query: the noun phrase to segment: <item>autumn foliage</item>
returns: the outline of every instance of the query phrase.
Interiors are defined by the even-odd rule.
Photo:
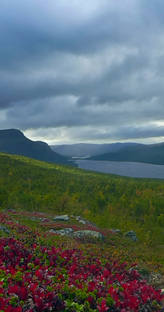
[[[9,312],[19,312],[78,311],[118,311],[122,312],[131,311],[162,311],[162,303],[164,296],[160,290],[156,290],[143,279],[136,269],[136,263],[130,265],[125,262],[120,261],[108,253],[105,258],[97,251],[98,245],[90,249],[80,245],[73,241],[67,246],[61,243],[61,247],[56,247],[54,243],[49,246],[46,245],[46,239],[42,240],[42,234],[35,230],[35,231],[26,226],[16,222],[6,214],[1,214],[0,218],[1,222],[10,230],[10,234],[4,234],[0,239],[0,311]],[[58,240],[58,235],[53,235],[54,242]]]

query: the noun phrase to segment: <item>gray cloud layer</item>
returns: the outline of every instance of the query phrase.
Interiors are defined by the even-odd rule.
[[[13,1],[9,0],[0,1],[0,61],[0,128],[19,128],[33,138],[43,139],[48,142],[63,141],[67,142],[89,141],[105,142],[121,140],[153,140],[162,141],[164,136],[164,106],[163,102],[164,94],[164,19],[163,15],[164,5],[163,0],[93,0],[89,0],[85,3],[81,0],[51,0],[45,1],[29,0],[25,2],[18,0]]]

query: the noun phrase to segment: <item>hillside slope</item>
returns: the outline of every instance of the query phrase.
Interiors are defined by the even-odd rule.
[[[85,218],[88,218],[99,226],[110,228],[117,228],[123,231],[134,230],[141,241],[148,241],[153,243],[164,244],[164,238],[163,230],[164,222],[164,216],[163,212],[164,202],[164,181],[159,180],[126,178],[93,172],[71,167],[46,163],[20,156],[0,154],[0,208],[5,209],[11,208],[32,211],[39,211],[58,214],[67,214],[80,215]]]
[[[90,160],[97,160],[116,161],[120,161],[137,162],[148,163],[153,164],[164,165],[164,142],[160,144],[147,145],[143,145],[131,146],[125,147],[117,151],[95,156],[88,158]]]
[[[51,162],[54,163],[71,165],[73,163],[71,163],[64,157],[56,153],[44,142],[35,142],[26,138],[22,132],[18,130],[14,129],[10,129],[6,130],[0,130],[0,152],[11,154],[26,156],[32,158],[43,161]]]

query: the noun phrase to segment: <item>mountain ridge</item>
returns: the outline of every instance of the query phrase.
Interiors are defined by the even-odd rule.
[[[52,149],[53,150],[64,156],[71,157],[80,157],[93,156],[97,156],[98,154],[102,154],[106,152],[119,150],[121,148],[125,146],[141,145],[137,143],[123,143],[117,142],[115,143],[96,144],[92,143],[79,143],[73,144],[67,145],[69,144],[57,145],[52,145],[50,146]]]
[[[7,129],[3,130],[0,130],[0,152],[11,154],[20,155],[28,157],[39,160],[44,161],[60,164],[61,164],[69,165],[74,164],[69,162],[66,158],[52,150],[47,143],[40,141],[33,141],[27,138],[20,130],[14,129]]]
[[[88,160],[97,160],[101,161],[103,160],[107,161],[130,162],[138,162],[154,164],[159,165],[164,165],[164,142],[157,144],[143,145],[145,144],[135,146],[131,146],[125,147],[116,151],[94,156],[88,158]]]

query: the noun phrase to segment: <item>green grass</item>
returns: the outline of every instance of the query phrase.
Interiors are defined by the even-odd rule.
[[[39,211],[51,214],[69,214],[80,215],[94,222],[99,226],[105,228],[118,228],[123,232],[131,230],[135,231],[140,242],[151,248],[164,245],[164,181],[155,179],[136,179],[116,176],[87,171],[69,166],[56,165],[31,159],[24,157],[4,154],[0,153],[0,204],[1,210],[8,209],[24,210],[32,212]]]

